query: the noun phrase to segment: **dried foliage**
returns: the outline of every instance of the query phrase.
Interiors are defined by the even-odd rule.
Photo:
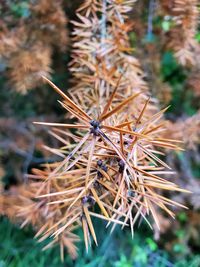
[[[136,59],[127,54],[131,51],[128,43],[127,32],[131,26],[125,22],[127,13],[131,8],[132,1],[119,2],[115,1],[99,3],[95,1],[86,1],[79,9],[77,15],[81,22],[75,22],[73,60],[71,64],[71,70],[74,74],[75,86],[71,92],[74,102],[57,87],[46,78],[45,79],[63,98],[62,107],[66,109],[77,122],[69,124],[55,123],[41,123],[53,127],[51,134],[63,144],[61,148],[46,148],[64,160],[46,165],[44,170],[34,170],[30,177],[36,181],[31,182],[27,191],[23,189],[20,195],[23,199],[19,206],[19,217],[23,218],[23,226],[29,223],[36,225],[39,230],[36,236],[42,236],[40,240],[50,236],[54,237],[52,244],[59,240],[61,247],[67,246],[72,257],[76,257],[76,249],[73,243],[78,238],[71,232],[76,227],[82,225],[85,243],[87,251],[91,243],[90,234],[97,245],[96,232],[91,218],[96,217],[108,221],[108,225],[112,223],[112,231],[117,224],[121,224],[123,228],[129,224],[133,235],[136,220],[143,219],[151,226],[147,217],[150,213],[159,229],[159,220],[155,207],[156,205],[174,218],[174,214],[169,208],[170,206],[181,205],[159,194],[157,189],[176,191],[185,191],[159,175],[171,173],[170,167],[157,156],[161,153],[158,148],[178,149],[176,141],[160,138],[163,124],[161,120],[163,110],[151,116],[149,112],[150,102],[146,94],[140,91],[147,91],[146,84],[142,79],[143,74]],[[67,130],[72,128],[76,131],[72,133]],[[98,207],[101,212],[96,212]]]
[[[194,70],[189,76],[187,82],[188,87],[192,90],[195,96],[199,98],[200,96],[200,73],[199,68],[198,70]]]
[[[187,86],[194,94],[198,99],[200,96],[200,88],[199,84],[200,70],[200,44],[195,50],[195,65],[192,69],[191,73],[188,76],[187,82]]]
[[[132,30],[133,24],[127,19],[135,0],[86,0],[77,10],[77,20],[72,21],[74,28],[72,35],[72,60],[69,66],[72,76],[72,87],[67,95],[49,80],[52,50],[54,45],[63,50],[66,45],[66,18],[61,6],[61,1],[48,1],[42,0],[30,5],[31,19],[26,27],[26,20],[22,20],[22,25],[9,29],[7,22],[2,23],[0,51],[10,68],[9,73],[10,80],[19,92],[26,92],[28,88],[35,87],[45,80],[62,98],[60,105],[66,112],[66,122],[42,122],[35,123],[50,128],[49,133],[56,141],[56,145],[46,146],[46,155],[53,154],[53,160],[37,168],[33,168],[25,183],[17,187],[13,186],[7,190],[1,186],[0,213],[20,223],[22,227],[31,223],[37,231],[36,236],[41,243],[44,239],[51,239],[45,249],[59,243],[62,261],[65,247],[73,259],[78,256],[76,244],[79,240],[75,229],[82,228],[87,252],[92,243],[91,238],[98,245],[97,230],[93,221],[93,217],[106,221],[112,232],[117,225],[130,228],[133,237],[135,225],[143,220],[155,231],[155,236],[159,236],[158,231],[164,232],[171,225],[168,219],[164,220],[161,210],[171,217],[175,218],[174,207],[186,208],[181,197],[173,198],[169,195],[174,192],[185,193],[191,191],[191,184],[185,190],[177,185],[182,183],[177,179],[176,183],[170,180],[174,173],[165,158],[165,152],[182,150],[178,140],[182,140],[187,147],[195,149],[199,143],[199,113],[188,119],[166,124],[163,115],[167,108],[159,110],[158,101],[150,97],[152,91],[162,103],[168,103],[172,97],[170,86],[159,78],[161,60],[157,47],[150,44],[138,53],[140,61],[137,59],[129,43],[128,33]],[[182,65],[194,64],[196,44],[194,38],[197,25],[197,2],[175,1],[167,2],[162,0],[162,7],[174,17],[174,26],[170,31],[170,46],[175,52],[175,56]],[[149,83],[151,90],[147,86],[146,77],[140,64],[141,59],[147,67],[147,74],[151,76]],[[177,36],[177,32],[181,32],[181,43]],[[136,30],[142,26],[135,24]],[[187,83],[192,86],[193,79]]]
[[[198,112],[198,113],[184,120],[182,119],[174,123],[172,122],[168,122],[167,126],[166,124],[167,129],[166,133],[163,135],[166,136],[166,137],[170,135],[172,139],[173,138],[178,140],[182,140],[184,144],[184,147],[190,149],[198,149],[198,145],[200,144],[200,112]]]
[[[51,134],[64,144],[60,149],[48,148],[51,152],[62,157],[63,161],[45,165],[45,170],[33,170],[33,175],[28,175],[32,182],[30,182],[27,189],[22,187],[15,203],[20,203],[12,211],[17,212],[23,226],[30,222],[39,229],[36,237],[41,236],[40,241],[50,236],[54,237],[52,244],[59,241],[62,249],[64,243],[73,258],[76,254],[76,247],[71,242],[79,240],[71,231],[82,224],[86,248],[91,244],[90,234],[97,245],[97,238],[91,217],[96,217],[108,221],[108,225],[113,222],[112,231],[117,224],[121,224],[122,228],[130,223],[132,235],[136,221],[142,218],[151,226],[147,217],[150,213],[159,229],[159,223],[158,216],[154,206],[164,209],[170,216],[175,217],[169,206],[181,205],[158,194],[157,189],[181,191],[186,191],[178,188],[175,184],[160,177],[163,174],[172,173],[164,169],[171,169],[155,155],[160,153],[155,147],[166,147],[170,149],[178,149],[170,140],[160,138],[159,132],[163,124],[157,123],[162,115],[163,111],[156,114],[144,123],[140,121],[148,103],[148,99],[141,111],[140,116],[134,119],[131,114],[123,121],[122,110],[128,106],[139,94],[135,94],[110,109],[118,88],[112,93],[107,104],[98,118],[92,118],[87,114],[54,85],[47,80],[62,96],[65,101],[60,103],[76,118],[80,119],[80,124],[69,124],[41,123],[45,125],[49,125],[54,127]],[[63,129],[73,128],[78,131],[73,134]],[[99,207],[100,213],[95,210]],[[62,241],[65,236],[66,242]]]
[[[199,19],[198,0],[172,0],[170,1],[161,1],[161,4],[167,12],[167,14],[172,16],[174,25],[169,33],[169,41],[168,46],[173,49],[175,53],[175,56],[181,65],[195,65],[195,49],[198,45],[195,39],[196,32],[198,27]]]
[[[55,1],[40,0],[32,2],[26,4],[26,12],[30,14],[18,20],[13,14],[11,9],[12,3],[5,2],[1,11],[4,15],[4,16],[0,23],[1,24],[0,43],[0,57],[3,61],[7,70],[8,79],[15,90],[23,94],[27,92],[27,90],[40,86],[42,82],[41,75],[44,75],[50,78],[52,59],[52,53],[53,47],[57,47],[62,51],[64,51],[68,42],[68,36],[66,27],[67,21],[66,16],[62,8],[62,1]]]
[[[22,48],[12,55],[8,63],[8,67],[11,69],[8,72],[9,78],[11,83],[15,85],[16,90],[23,94],[27,92],[27,89],[39,87],[41,83],[41,75],[45,75],[49,77],[51,72],[51,67],[50,69],[51,61],[51,48],[39,42],[30,47],[30,46],[26,49]]]
[[[129,43],[128,33],[132,27],[131,23],[127,21],[127,14],[131,9],[131,5],[136,1],[112,1],[108,5],[102,1],[86,1],[78,10],[77,16],[80,22],[73,21],[75,28],[73,34],[73,44],[72,61],[70,65],[70,69],[74,77],[73,81],[74,85],[70,92],[74,102],[81,105],[84,110],[91,114],[97,115],[95,110],[97,105],[101,107],[103,103],[108,100],[110,94],[120,80],[119,89],[115,101],[120,101],[121,97],[129,97],[132,92],[136,93],[142,91],[146,92],[146,98],[144,94],[138,100],[142,105],[147,98],[148,88],[143,78],[144,74],[140,67],[140,63],[135,57],[131,56],[132,49]],[[138,113],[137,107],[133,106],[132,109]],[[148,105],[148,109],[155,109],[155,107]],[[101,14],[102,20],[97,15],[97,13]],[[140,107],[139,102],[138,107]]]

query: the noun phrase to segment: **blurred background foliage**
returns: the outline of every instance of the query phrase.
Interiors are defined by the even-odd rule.
[[[129,231],[116,231],[110,236],[102,230],[101,225],[97,226],[99,230],[99,247],[91,249],[87,255],[82,241],[79,245],[80,251],[78,260],[73,261],[66,256],[63,266],[79,266],[92,267],[100,266],[129,267],[133,266],[140,267],[196,267],[200,266],[200,216],[199,181],[200,177],[199,144],[197,144],[195,150],[188,149],[184,152],[174,153],[168,159],[173,162],[179,177],[185,172],[182,182],[182,187],[187,187],[191,178],[193,183],[190,188],[196,190],[192,200],[185,199],[185,197],[177,196],[181,201],[190,206],[188,211],[177,211],[177,220],[173,221],[163,216],[159,219],[163,221],[163,231],[158,236],[154,234],[144,225],[137,229],[133,241]],[[40,86],[40,80],[34,88],[26,88],[26,94],[22,94],[20,89],[16,90],[14,83],[10,83],[10,71],[17,72],[19,67],[9,65],[10,58],[8,56],[0,58],[0,158],[0,175],[5,188],[21,183],[25,174],[33,167],[48,160],[53,160],[52,156],[41,149],[43,142],[56,145],[54,140],[48,136],[45,129],[37,129],[31,122],[39,118],[55,118],[60,121],[66,116],[56,103],[57,94],[44,85]],[[188,82],[188,78],[192,72],[191,68],[179,65],[172,52],[168,49],[161,48],[159,66],[156,73],[151,75],[155,68],[143,57],[150,54],[150,61],[160,45],[160,32],[165,35],[173,25],[173,21],[168,17],[159,15],[153,16],[153,32],[147,32],[148,23],[143,31],[137,30],[141,25],[137,20],[134,25],[136,29],[130,33],[130,41],[134,49],[134,53],[141,61],[152,91],[152,95],[158,98],[160,106],[170,105],[166,116],[172,123],[197,114],[200,107],[200,96],[194,93],[192,81]],[[34,267],[61,266],[58,247],[42,252],[43,244],[39,244],[33,239],[34,229],[29,228],[21,229],[3,217],[0,220],[0,267],[21,267],[30,266]],[[75,10],[80,1],[66,1],[58,2],[60,6],[55,8],[62,8],[66,19],[63,26],[54,19],[50,23],[55,31],[59,31],[60,26],[67,39],[63,41],[66,50],[55,45],[61,36],[57,36],[54,42],[47,41],[45,45],[51,49],[51,72],[52,80],[63,89],[70,88],[70,75],[67,68],[70,58],[70,33],[72,26],[69,22],[67,26],[67,20],[75,18]],[[33,1],[11,1],[0,1],[0,22],[9,24],[9,28],[21,27],[26,20],[30,25],[33,14],[29,4]],[[149,15],[148,5],[150,1],[141,1],[134,8],[130,17],[133,21],[141,5],[146,8],[140,19],[147,22]],[[200,29],[196,34],[196,41],[200,44]],[[157,79],[160,83],[156,84],[152,80],[158,75]],[[161,86],[158,91],[154,90],[156,86]],[[18,50],[11,53],[15,56]],[[163,90],[165,84],[167,91]]]

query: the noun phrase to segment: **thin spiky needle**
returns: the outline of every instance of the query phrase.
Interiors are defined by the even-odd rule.
[[[146,101],[139,115],[134,120],[130,113],[124,122],[121,113],[128,108],[141,93],[135,94],[127,99],[123,100],[115,106],[113,104],[117,90],[116,87],[102,110],[103,110],[97,118],[93,118],[88,115],[51,82],[46,77],[46,81],[63,97],[64,101],[59,103],[78,120],[80,115],[81,124],[75,123],[70,124],[38,123],[54,127],[51,132],[55,138],[61,140],[66,137],[65,133],[67,129],[74,128],[76,131],[74,140],[76,144],[75,149],[71,152],[66,149],[69,141],[64,139],[65,146],[59,150],[66,157],[61,161],[56,164],[53,171],[47,176],[47,180],[57,184],[56,192],[50,192],[39,196],[40,199],[50,198],[49,204],[56,206],[65,211],[62,218],[50,228],[56,238],[66,231],[67,228],[76,223],[82,224],[86,248],[88,250],[91,235],[97,245],[97,239],[94,226],[91,219],[91,215],[106,220],[114,225],[123,223],[125,226],[129,218],[132,234],[134,225],[140,216],[147,221],[147,214],[151,214],[159,228],[159,223],[156,213],[155,205],[167,212],[170,216],[174,216],[169,207],[175,205],[181,205],[160,196],[156,190],[161,189],[174,191],[185,191],[173,183],[162,178],[158,175],[168,173],[165,169],[170,167],[156,156],[159,152],[152,146],[154,145],[171,149],[178,149],[175,141],[159,138],[159,130],[161,126],[159,122],[164,110],[152,116],[149,120],[143,121],[142,118],[149,100]],[[95,206],[99,206],[102,215],[91,211]],[[49,148],[54,154],[56,150]],[[63,127],[66,130],[58,130]],[[61,190],[64,186],[65,190]]]
[[[26,218],[25,223],[38,221],[38,236],[40,241],[49,237],[53,238],[51,245],[60,241],[61,255],[63,259],[63,249],[65,245],[72,256],[76,256],[76,248],[74,244],[78,239],[72,232],[81,225],[83,229],[86,251],[91,244],[91,236],[98,244],[98,238],[93,221],[93,217],[107,221],[107,226],[112,225],[111,231],[113,231],[116,225],[130,226],[132,235],[134,231],[134,225],[142,219],[151,227],[149,220],[151,216],[159,228],[157,208],[162,209],[174,218],[174,214],[169,208],[175,206],[183,206],[161,195],[159,189],[170,191],[187,192],[161,175],[172,174],[169,166],[159,157],[164,154],[163,149],[179,149],[176,141],[161,138],[160,132],[164,130],[162,118],[165,108],[159,112],[151,113],[155,109],[150,100],[146,84],[142,79],[143,73],[137,60],[130,55],[131,50],[128,41],[128,32],[131,28],[126,22],[127,12],[131,10],[131,6],[134,1],[106,1],[86,0],[77,12],[79,22],[73,22],[75,26],[73,51],[71,67],[75,85],[68,96],[47,78],[42,78],[62,97],[62,101],[58,101],[67,112],[72,122],[63,123],[41,122],[37,123],[51,128],[50,134],[62,144],[59,148],[45,147],[51,152],[61,157],[61,160],[50,164],[43,165],[43,170],[33,169],[30,185],[33,199],[28,203],[27,190],[22,192],[25,196],[23,205],[18,207],[19,217]]]

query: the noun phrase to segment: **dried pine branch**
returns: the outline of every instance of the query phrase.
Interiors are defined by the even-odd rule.
[[[67,19],[62,7],[62,1],[56,1],[38,0],[27,4],[27,8],[30,14],[28,17],[21,18],[19,22],[12,13],[11,7],[6,2],[5,6],[8,5],[7,9],[2,11],[4,15],[3,19],[0,22],[1,26],[0,41],[0,56],[8,69],[6,73],[9,79],[10,85],[17,91],[24,94],[30,89],[38,87],[42,82],[41,76],[44,75],[50,78],[52,61],[52,51],[55,46],[59,48],[61,51],[65,51],[68,40],[68,35],[66,27],[67,23]]]
[[[197,0],[174,0],[172,1],[161,1],[161,5],[162,4],[166,10],[167,9],[169,14],[173,16],[175,26],[171,30],[169,36],[169,47],[172,48],[175,53],[175,56],[181,65],[195,65],[195,50],[198,45],[195,39],[196,32],[198,27],[199,19],[199,13],[198,6],[199,4]]]
[[[62,260],[64,247],[67,247],[68,251],[73,258],[77,256],[77,250],[75,244],[79,239],[74,233],[75,228],[82,226],[86,250],[88,250],[92,239],[98,245],[98,237],[92,217],[107,221],[107,226],[112,225],[111,233],[116,225],[129,226],[133,236],[135,223],[145,220],[150,227],[152,219],[159,229],[159,210],[161,209],[174,219],[173,206],[186,207],[160,194],[160,188],[164,191],[188,192],[165,178],[166,174],[173,174],[170,167],[161,158],[165,149],[180,150],[178,141],[163,137],[163,114],[167,108],[157,112],[157,108],[150,99],[147,86],[143,79],[144,75],[138,60],[131,55],[132,51],[128,42],[128,32],[132,26],[127,22],[127,14],[130,10],[134,1],[130,0],[124,1],[112,0],[106,1],[86,0],[77,11],[78,21],[73,22],[75,28],[74,32],[72,61],[70,66],[74,77],[74,84],[69,97],[46,77],[42,78],[63,98],[59,103],[66,112],[71,120],[66,123],[48,122],[36,122],[52,129],[48,132],[62,144],[57,148],[46,147],[47,150],[60,157],[60,161],[49,164],[43,164],[42,169],[34,169],[29,176],[29,182],[27,186],[22,186],[16,198],[14,207],[23,226],[29,223],[33,224],[38,231],[36,237],[41,241],[47,238],[52,238],[46,249],[59,241]]]

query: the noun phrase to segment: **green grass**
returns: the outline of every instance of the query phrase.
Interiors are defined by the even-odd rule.
[[[91,249],[87,255],[82,241],[79,245],[79,256],[77,260],[73,262],[67,255],[65,258],[65,262],[61,263],[59,255],[59,248],[57,247],[45,251],[41,251],[44,244],[40,244],[35,240],[33,238],[34,234],[32,228],[21,229],[10,223],[6,218],[1,218],[0,223],[1,232],[0,239],[0,267],[56,267],[60,266],[73,267],[71,266],[80,267],[84,266],[87,267],[130,267],[134,266],[139,267],[147,266],[156,267],[169,267],[174,266],[168,261],[168,257],[166,253],[158,249],[156,244],[151,237],[151,235],[144,227],[144,236],[148,232],[150,237],[143,238],[137,234],[133,240],[130,236],[130,231],[125,231],[123,232],[118,228],[113,235],[109,235],[103,230],[103,227],[99,226],[99,231],[96,233],[100,233],[99,240],[99,246]]]
[[[98,227],[97,235],[98,235],[99,246],[91,249],[87,255],[82,241],[79,245],[79,256],[76,261],[72,261],[66,253],[64,264],[60,260],[58,247],[53,248],[46,251],[41,251],[44,244],[40,244],[35,240],[33,239],[34,233],[31,228],[21,229],[15,225],[11,224],[6,218],[0,218],[0,227],[1,231],[0,240],[0,267],[83,267],[200,267],[200,255],[191,255],[189,259],[182,257],[182,259],[173,264],[167,252],[159,248],[152,238],[152,233],[143,226],[138,230],[133,240],[131,237],[129,231],[122,231],[118,228],[111,236],[101,225],[97,225]]]

